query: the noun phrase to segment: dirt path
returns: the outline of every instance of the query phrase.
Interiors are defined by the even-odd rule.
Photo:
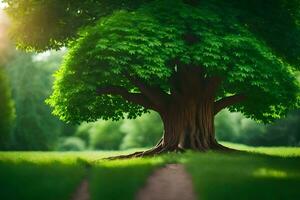
[[[195,192],[194,192],[192,183],[190,175],[184,169],[183,165],[179,164],[170,164],[165,167],[157,170],[149,177],[145,187],[140,190],[136,196],[136,200],[196,200]]]
[[[78,187],[73,195],[72,199],[70,200],[88,200],[90,199],[89,190],[89,184],[87,179],[84,179]]]

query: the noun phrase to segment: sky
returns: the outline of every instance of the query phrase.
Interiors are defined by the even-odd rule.
[[[1,1],[3,0],[0,0],[0,10],[6,7],[6,4]]]

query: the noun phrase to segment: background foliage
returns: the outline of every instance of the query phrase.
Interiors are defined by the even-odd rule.
[[[10,81],[11,92],[15,107],[15,111],[16,117],[12,127],[12,133],[10,138],[6,142],[10,149],[19,150],[52,150],[56,144],[57,139],[63,132],[67,134],[69,126],[63,123],[51,115],[51,110],[44,102],[51,92],[51,86],[53,81],[52,74],[58,67],[61,60],[62,52],[51,53],[51,56],[42,55],[36,56],[32,54],[28,54],[19,52],[15,52],[14,56],[10,60],[6,65],[8,77]]]
[[[0,150],[6,150],[10,147],[7,141],[11,140],[12,134],[12,127],[15,116],[15,109],[13,100],[11,94],[11,87],[9,83],[9,78],[5,66],[11,57],[11,53],[10,43],[8,39],[7,32],[8,25],[9,23],[7,19],[0,9],[0,67]]]
[[[11,129],[12,127],[15,114],[14,111],[14,104],[11,97],[11,93],[8,80],[6,76],[6,72],[4,68],[0,66],[0,150],[5,150],[9,148],[9,146],[7,143],[11,138],[12,134],[11,133]]]

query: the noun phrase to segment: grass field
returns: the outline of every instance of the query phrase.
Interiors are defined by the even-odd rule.
[[[0,199],[11,200],[69,200],[77,187],[84,178],[89,178],[90,186],[91,199],[132,199],[136,192],[155,168],[163,165],[166,162],[160,157],[155,158],[124,160],[108,161],[101,160],[101,158],[126,153],[130,151],[114,152],[68,152],[64,153],[54,152],[0,152]]]
[[[83,178],[88,178],[90,185],[91,199],[96,200],[103,199],[108,200],[133,199],[136,192],[145,182],[148,176],[157,168],[169,163],[181,163],[185,165],[187,170],[191,175],[197,195],[201,200],[228,199],[237,199],[241,200],[248,199],[288,199],[295,200],[299,199],[300,177],[300,148],[290,148],[280,147],[272,148],[262,147],[256,148],[226,143],[226,144],[235,148],[248,151],[251,153],[240,153],[224,154],[211,152],[205,154],[190,152],[183,154],[170,154],[153,158],[109,161],[100,158],[127,152],[71,152],[65,153],[49,152],[0,152],[0,199],[11,200],[33,200],[37,199],[50,200],[69,200]]]

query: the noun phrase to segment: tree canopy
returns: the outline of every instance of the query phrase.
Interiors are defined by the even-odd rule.
[[[57,49],[63,46],[67,45],[68,41],[72,40],[77,37],[77,31],[83,27],[93,24],[101,17],[111,14],[114,10],[121,9],[133,9],[150,0],[116,0],[112,1],[106,0],[87,0],[83,1],[63,0],[44,0],[40,1],[34,0],[4,0],[8,5],[6,10],[13,22],[12,33],[14,38],[17,42],[19,47],[28,50],[42,51],[52,49]]]
[[[177,69],[179,63],[198,65],[205,69],[206,76],[222,76],[222,84],[216,99],[223,98],[231,94],[244,94],[247,98],[244,103],[231,106],[231,110],[240,111],[249,117],[265,122],[269,122],[286,114],[288,110],[296,108],[299,87],[290,63],[285,59],[277,55],[267,42],[250,31],[248,27],[238,21],[241,10],[230,7],[218,6],[215,2],[205,1],[197,7],[177,1],[160,1],[160,3],[154,2],[141,7],[134,11],[118,11],[107,17],[101,18],[94,26],[90,26],[80,31],[78,38],[70,45],[70,49],[62,67],[56,75],[55,91],[48,102],[55,108],[54,113],[67,121],[95,120],[100,117],[104,119],[118,119],[123,117],[126,112],[129,118],[136,117],[152,106],[147,102],[138,103],[142,97],[137,88],[129,79],[137,79],[142,80],[148,85],[154,88],[161,87],[167,95],[173,86],[169,79]]]
[[[116,1],[102,0],[89,0],[83,1],[61,0],[45,0],[41,1],[31,0],[4,0],[8,5],[7,11],[13,21],[13,27],[12,34],[20,47],[29,50],[43,51],[43,50],[59,48],[68,44],[68,41],[76,39],[78,30],[89,25],[94,25],[99,19],[112,13],[116,10],[124,9],[127,10],[134,10],[147,3],[155,1],[156,0],[120,0]],[[262,39],[275,51],[281,56],[287,59],[299,68],[299,58],[300,52],[299,39],[300,33],[299,29],[300,9],[300,3],[296,0],[263,0],[259,1],[245,0],[225,0],[221,1],[213,0],[184,0],[182,1],[188,3],[195,7],[199,7],[203,5],[210,4],[222,10],[234,8],[236,11],[232,13],[227,13],[226,17],[231,16],[235,17],[238,22],[249,29],[253,34]]]

